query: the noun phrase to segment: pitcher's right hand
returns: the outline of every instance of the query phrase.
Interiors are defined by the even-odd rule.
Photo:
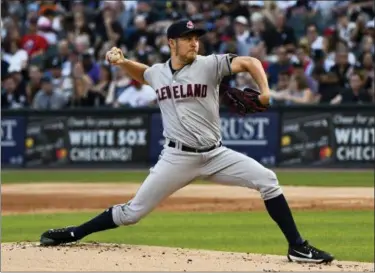
[[[120,65],[124,63],[125,63],[126,59],[123,54],[122,50],[121,49],[116,47],[112,47],[108,52],[107,50],[106,56],[106,60],[112,65]]]

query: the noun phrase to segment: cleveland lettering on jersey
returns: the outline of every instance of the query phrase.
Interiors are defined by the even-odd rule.
[[[175,98],[176,99],[192,97],[196,97],[205,98],[207,95],[207,85],[203,84],[188,84],[184,85],[176,85],[172,87],[169,86],[165,86],[161,88],[156,90],[157,96],[158,96],[158,100],[161,101],[167,99]]]

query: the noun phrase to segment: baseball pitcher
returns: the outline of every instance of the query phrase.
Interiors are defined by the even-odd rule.
[[[133,199],[125,203],[112,206],[94,218],[79,226],[47,230],[41,236],[40,245],[53,246],[77,241],[93,233],[128,225],[135,224],[152,211],[161,201],[198,178],[204,178],[215,183],[244,187],[258,191],[270,216],[276,223],[284,235],[288,243],[287,256],[290,261],[319,263],[330,262],[334,259],[332,255],[314,247],[300,235],[275,173],[249,157],[223,146],[221,139],[219,108],[221,103],[236,113],[243,115],[264,111],[268,108],[270,91],[268,85],[267,78],[260,61],[252,57],[229,54],[203,56],[198,55],[199,39],[207,31],[195,27],[193,21],[181,20],[171,25],[167,31],[171,55],[169,61],[150,66],[126,59],[119,48],[112,48],[107,54],[107,61],[123,69],[136,81],[149,85],[155,90],[162,117],[165,141],[164,147],[157,162],[137,192]],[[259,91],[249,89],[241,90],[221,85],[222,78],[240,72],[249,72],[259,87]]]

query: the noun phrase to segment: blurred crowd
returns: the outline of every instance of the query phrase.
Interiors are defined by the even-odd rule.
[[[176,1],[158,0],[136,1],[60,0],[55,1],[3,0],[1,4],[1,43],[2,109],[16,109],[28,107],[36,109],[60,109],[68,107],[132,107],[157,106],[155,91],[149,86],[143,85],[131,79],[120,69],[108,65],[104,54],[113,46],[120,47],[128,58],[148,64],[167,61],[170,53],[165,29],[175,20],[189,17],[197,26],[207,28],[210,32],[201,39],[200,50],[201,55],[231,53],[243,56],[252,56],[260,59],[267,73],[272,91],[272,103],[276,105],[315,104],[374,103],[374,6],[371,0],[341,1],[230,1],[226,0],[204,1]],[[241,73],[223,79],[227,84],[241,88],[253,86],[254,82],[248,73]]]

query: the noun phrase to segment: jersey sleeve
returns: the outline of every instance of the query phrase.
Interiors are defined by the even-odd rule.
[[[143,77],[146,82],[151,86],[152,86],[152,67],[148,67],[144,72]]]
[[[147,96],[150,100],[151,101],[155,100],[157,99],[157,95],[155,89],[151,88],[153,87],[148,86],[144,87],[148,89],[146,89],[147,91]]]
[[[216,79],[219,83],[221,81],[223,77],[232,75],[231,64],[233,58],[237,57],[237,55],[229,53],[225,54],[212,54],[209,59],[209,63],[208,63],[210,71],[214,71],[216,78]]]

